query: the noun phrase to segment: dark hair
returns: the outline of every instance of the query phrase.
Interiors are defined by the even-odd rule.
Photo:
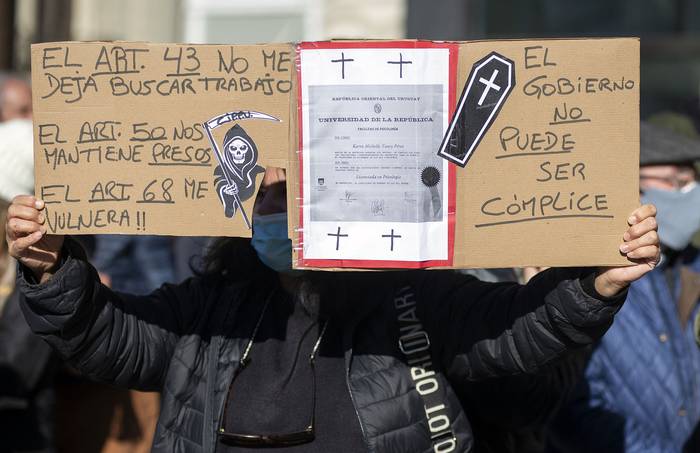
[[[196,274],[205,277],[224,278],[231,281],[250,280],[257,277],[266,276],[274,272],[262,264],[251,244],[250,238],[230,237],[214,239],[207,248],[201,262],[201,268],[196,270]]]

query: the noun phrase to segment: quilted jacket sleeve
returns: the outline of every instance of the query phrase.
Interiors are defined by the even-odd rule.
[[[17,286],[22,293],[21,302],[25,317],[32,330],[47,341],[72,365],[90,378],[143,390],[158,390],[161,386],[177,341],[185,329],[187,320],[194,318],[195,305],[203,300],[202,288],[193,279],[178,286],[166,285],[147,296],[138,297],[114,292],[100,283],[96,270],[86,261],[83,250],[68,238],[63,253],[63,263],[55,275],[45,284],[33,284],[30,271],[19,266]]]
[[[498,429],[488,430],[487,432],[495,431],[493,437],[497,437],[508,432],[523,430],[542,430],[563,402],[568,401],[582,375],[590,352],[587,347],[575,351],[556,363],[545,372],[537,374],[524,374],[466,382],[462,387],[461,399],[468,413],[470,421],[474,426],[481,424]],[[479,430],[482,434],[482,440],[485,431]]]
[[[451,273],[435,273],[435,277],[426,277],[421,285],[421,299],[433,302],[424,305],[424,318],[438,345],[438,352],[449,379],[454,381],[473,380],[524,373],[537,373],[571,349],[589,345],[602,336],[611,324],[614,316],[624,302],[625,294],[609,300],[594,297],[593,274],[591,269],[556,269],[552,268],[539,274],[525,286],[512,283],[484,283],[472,277]]]

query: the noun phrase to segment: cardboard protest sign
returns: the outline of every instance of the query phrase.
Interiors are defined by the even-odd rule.
[[[249,236],[252,205],[266,165],[286,167],[290,132],[290,97],[293,90],[294,48],[289,44],[233,46],[127,43],[65,43],[32,45],[32,76],[34,100],[36,194],[46,201],[49,233],[91,234],[100,233]]]
[[[477,267],[607,265],[628,263],[617,250],[630,213],[638,206],[639,50],[638,39],[563,39],[534,41],[516,40],[454,43],[394,42],[354,42],[304,43],[298,47],[300,95],[299,159],[292,162],[292,185],[300,200],[292,206],[296,266],[301,267]],[[456,53],[456,84],[443,71],[452,71]],[[443,159],[442,163],[431,160],[435,153]],[[313,206],[323,206],[323,213],[315,212]]]
[[[252,206],[265,166],[287,167],[289,231],[294,247],[294,267],[308,268],[483,267],[627,264],[617,250],[629,214],[638,204],[639,92],[639,43],[636,38],[442,42],[416,41],[354,41],[234,46],[128,43],[53,43],[32,46],[35,129],[36,194],[46,200],[49,233],[73,234],[100,233],[250,236]]]
[[[504,267],[529,265],[556,266],[624,264],[628,262],[618,251],[629,215],[639,204],[638,180],[639,146],[639,42],[637,38],[476,42],[460,46],[460,87],[472,70],[473,64],[493,51],[514,61],[515,86],[465,167],[457,170],[458,182],[454,265],[469,267]]]

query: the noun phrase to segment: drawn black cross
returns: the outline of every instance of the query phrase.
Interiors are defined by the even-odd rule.
[[[341,52],[341,59],[331,60],[331,62],[336,63],[341,63],[341,76],[343,80],[345,77],[345,70],[344,72],[346,62],[351,62],[355,60],[353,59],[346,59],[344,56],[344,52]]]
[[[412,61],[404,60],[403,61],[402,53],[400,53],[400,57],[399,61],[387,61],[388,64],[398,64],[400,69],[400,78],[402,78],[403,72],[403,65],[406,64],[412,64]]]
[[[496,91],[500,91],[501,87],[493,82],[499,73],[498,69],[494,69],[494,70],[489,80],[487,80],[482,77],[479,80],[480,83],[484,84],[484,90],[478,102],[478,105],[481,106],[486,98],[487,94],[491,89],[495,89]]]
[[[393,251],[394,247],[394,239],[396,238],[400,238],[403,236],[399,235],[395,235],[394,233],[394,229],[391,229],[391,234],[386,234],[381,236],[384,238],[391,238],[391,246],[390,250]]]
[[[339,250],[339,243],[340,237],[348,237],[348,234],[342,234],[340,233],[341,229],[340,225],[337,230],[337,233],[327,233],[328,236],[332,236],[336,237],[336,251]]]

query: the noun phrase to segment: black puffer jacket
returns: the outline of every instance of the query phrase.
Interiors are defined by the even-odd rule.
[[[446,419],[457,448],[443,443],[444,451],[472,452],[474,442],[471,429],[456,393],[472,380],[541,370],[569,350],[592,343],[605,332],[623,301],[602,301],[589,295],[594,293],[590,270],[552,270],[540,274],[527,285],[484,283],[471,277],[443,271],[338,274],[340,283],[334,296],[357,306],[344,331],[348,386],[369,452],[432,452],[431,428],[442,428]],[[236,315],[241,304],[260,304],[272,287],[269,274],[266,280],[232,283],[219,278],[193,278],[179,285],[167,285],[145,298],[114,293],[100,284],[95,270],[72,248],[55,276],[44,285],[33,285],[21,269],[18,282],[25,296],[23,308],[30,327],[48,341],[78,369],[93,378],[133,388],[162,391],[162,408],[153,445],[153,452],[214,452],[216,435],[226,391],[256,319],[239,319]],[[397,341],[402,326],[404,350],[420,346],[423,330],[430,336],[430,356],[414,367],[409,367]],[[430,424],[418,387],[432,399],[446,405],[431,412]]]

